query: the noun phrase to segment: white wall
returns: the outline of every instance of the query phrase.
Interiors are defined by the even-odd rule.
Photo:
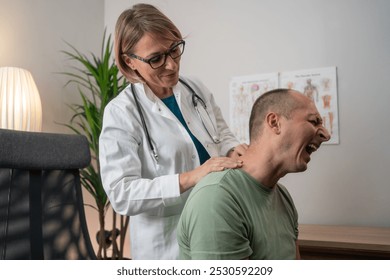
[[[31,72],[36,83],[41,97],[43,110],[43,131],[49,132],[70,131],[56,123],[68,123],[72,112],[65,104],[71,103],[79,100],[77,91],[70,87],[64,87],[69,78],[56,73],[67,71],[71,71],[70,64],[61,52],[63,50],[70,50],[64,41],[71,44],[81,51],[86,53],[99,51],[104,29],[104,0],[85,0],[81,1],[75,0],[0,0],[0,66],[12,66],[25,68]]]
[[[390,167],[390,126],[388,122],[390,115],[390,93],[387,85],[390,75],[390,0],[229,0],[224,1],[210,0],[166,0],[162,1],[144,1],[156,5],[174,21],[187,39],[186,51],[182,59],[182,74],[199,76],[214,93],[217,101],[227,120],[229,104],[228,95],[230,78],[235,76],[336,66],[338,70],[340,145],[324,145],[313,157],[305,173],[287,175],[282,181],[287,186],[295,200],[300,216],[301,223],[358,225],[390,227],[390,185],[389,181]],[[139,1],[105,0],[105,24],[111,33],[120,12]]]

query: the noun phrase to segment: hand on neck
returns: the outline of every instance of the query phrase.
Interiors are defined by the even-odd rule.
[[[240,158],[243,162],[243,166],[241,169],[250,175],[260,183],[265,186],[269,188],[273,188],[280,178],[284,176],[281,171],[280,165],[277,164],[274,159],[275,159],[271,152],[261,148],[261,145],[252,146],[250,145],[248,149],[244,155]]]

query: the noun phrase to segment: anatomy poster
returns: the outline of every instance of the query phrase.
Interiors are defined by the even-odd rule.
[[[255,100],[262,94],[267,91],[277,88],[278,84],[278,73],[274,73],[270,74],[267,74],[248,76],[235,77],[230,80],[230,128],[237,138],[242,143],[249,143],[249,119],[252,106]]]
[[[331,135],[331,139],[323,144],[339,144],[338,112],[337,81],[336,67],[329,67],[327,68],[322,68],[288,72],[282,72],[279,76],[279,87],[284,88],[293,88],[303,93],[314,101],[318,110],[322,117],[324,126],[325,126]]]
[[[337,81],[336,67],[323,68],[295,71],[235,77],[230,80],[230,128],[241,143],[249,143],[249,119],[252,106],[257,97],[267,91],[277,88],[289,88],[297,90],[303,93],[314,101],[318,110],[322,117],[324,125],[328,130],[331,135],[331,139],[323,144],[339,144],[338,112]]]

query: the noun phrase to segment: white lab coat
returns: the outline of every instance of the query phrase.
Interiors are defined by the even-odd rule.
[[[119,214],[132,216],[130,222],[131,253],[133,259],[177,259],[179,250],[176,235],[176,228],[182,210],[190,191],[180,195],[179,188],[179,174],[194,169],[200,165],[198,154],[194,144],[185,128],[160,99],[156,97],[146,85],[138,83],[134,85],[136,92],[152,142],[159,156],[158,162],[152,155],[131,90],[130,85],[105,107],[103,126],[100,138],[100,162],[103,185],[113,208]],[[198,81],[185,79],[206,104],[209,114],[219,132],[221,144],[215,144],[205,130],[192,103],[191,93],[187,87],[180,82],[172,89],[183,116],[190,130],[204,146],[211,157],[224,155],[239,143],[228,128],[223,118],[220,110],[216,105],[212,95],[206,87]]]

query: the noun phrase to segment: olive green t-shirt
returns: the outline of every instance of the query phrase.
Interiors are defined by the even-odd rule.
[[[179,222],[177,232],[180,251],[179,258],[185,259],[296,259],[296,247],[295,243],[298,235],[298,215],[292,199],[285,187],[279,184],[271,189],[261,185],[250,175],[239,169],[231,169],[226,171],[211,173],[196,185],[186,203]]]

